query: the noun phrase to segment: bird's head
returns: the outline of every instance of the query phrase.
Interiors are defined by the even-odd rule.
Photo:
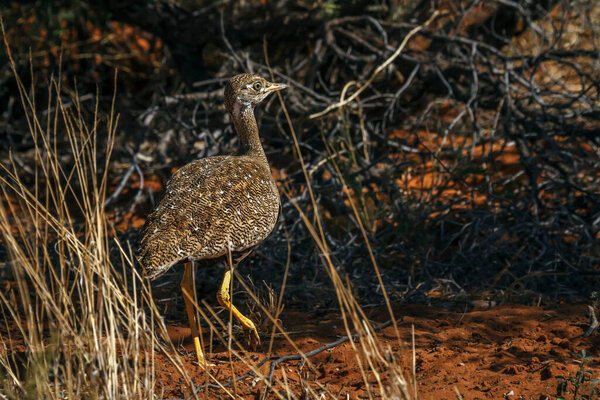
[[[224,96],[225,106],[229,113],[234,113],[237,106],[243,109],[252,108],[252,109],[272,93],[284,89],[287,85],[280,83],[274,83],[270,82],[258,75],[252,74],[240,74],[231,78],[225,87]]]

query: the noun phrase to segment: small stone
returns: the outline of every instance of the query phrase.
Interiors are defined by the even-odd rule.
[[[551,366],[547,366],[540,371],[540,377],[542,381],[550,379],[554,377],[554,374],[552,370]]]
[[[515,375],[519,373],[519,372],[523,370],[523,366],[521,365],[510,365],[512,366],[507,366],[502,372],[502,373],[510,375]]]

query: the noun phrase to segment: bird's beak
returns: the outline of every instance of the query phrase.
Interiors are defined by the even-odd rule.
[[[288,87],[288,85],[281,83],[274,83],[266,90],[269,92],[274,92],[282,90]]]

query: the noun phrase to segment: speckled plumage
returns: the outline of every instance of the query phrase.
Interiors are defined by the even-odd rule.
[[[258,136],[258,130],[253,111],[254,107],[272,92],[286,86],[270,83],[256,75],[243,74],[232,77],[225,89],[225,104],[232,117],[240,143],[239,155],[216,156],[193,161],[177,171],[167,184],[164,195],[156,208],[149,216],[143,229],[140,245],[140,260],[145,276],[152,279],[167,271],[172,265],[185,260],[215,259],[226,255],[228,251],[237,252],[249,249],[263,241],[271,232],[277,221],[280,205],[278,190],[270,172],[270,168]]]

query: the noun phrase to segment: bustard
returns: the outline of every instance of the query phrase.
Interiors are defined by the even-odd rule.
[[[193,161],[175,172],[166,186],[164,195],[145,223],[140,244],[140,262],[145,276],[153,280],[177,263],[185,262],[185,268],[181,283],[182,290],[198,362],[208,366],[201,344],[201,331],[194,307],[195,290],[193,286],[194,260],[213,260],[217,262],[231,258],[236,264],[269,235],[277,222],[280,206],[279,194],[259,137],[254,108],[270,94],[285,88],[284,84],[272,83],[259,76],[250,74],[239,74],[230,79],[224,90],[225,107],[231,115],[237,134],[240,148],[238,154],[210,157]],[[233,315],[259,344],[260,338],[253,322],[242,314],[230,301],[231,270],[227,267],[217,297],[219,303]]]

